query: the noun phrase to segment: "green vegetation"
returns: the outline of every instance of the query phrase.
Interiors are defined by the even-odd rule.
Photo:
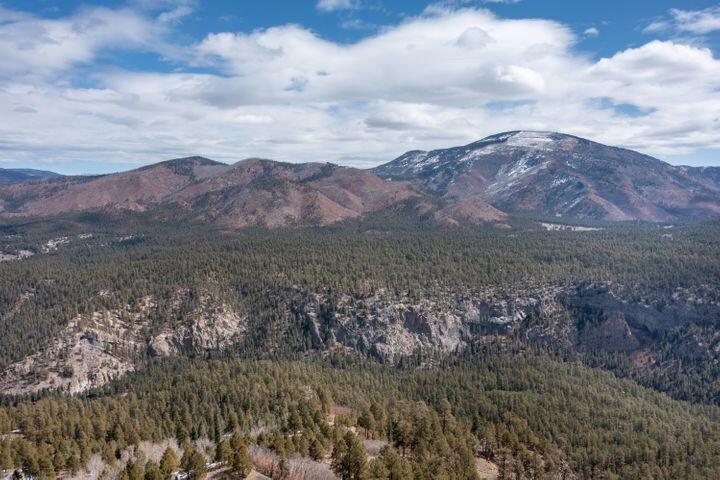
[[[718,408],[687,405],[600,371],[535,355],[509,355],[503,348],[479,346],[432,369],[403,371],[351,357],[309,358],[294,360],[257,361],[236,359],[204,361],[175,358],[154,362],[138,375],[123,380],[89,398],[48,397],[35,402],[23,401],[0,409],[0,431],[7,433],[18,427],[23,434],[0,441],[2,468],[26,466],[47,477],[57,471],[78,469],[94,451],[113,463],[114,452],[144,440],[157,441],[174,436],[181,445],[202,436],[218,440],[216,455],[239,472],[248,472],[247,441],[270,448],[285,458],[297,454],[309,456],[313,449],[332,454],[334,470],[343,478],[380,478],[388,470],[412,472],[412,476],[392,478],[474,478],[474,456],[484,456],[502,464],[508,478],[555,478],[565,465],[585,478],[713,478],[720,475]],[[392,448],[366,464],[359,439],[365,436],[389,440]],[[179,466],[202,474],[205,462],[195,450],[187,447]],[[334,403],[351,407],[351,412],[330,427],[326,415]],[[167,451],[158,467],[161,472],[174,471],[179,462]],[[359,425],[358,437],[344,435],[341,424]],[[246,437],[256,425],[268,426],[258,437]]]
[[[304,293],[341,292],[360,294],[381,288],[422,296],[424,289],[440,285],[452,288],[478,289],[488,285],[509,286],[538,283],[564,284],[586,280],[610,280],[622,283],[647,285],[659,290],[671,290],[678,286],[720,283],[720,228],[713,226],[676,228],[671,239],[662,237],[663,229],[621,229],[579,234],[572,232],[483,233],[448,235],[435,232],[389,235],[312,232],[258,233],[230,236],[189,231],[155,230],[122,242],[106,231],[90,239],[72,241],[55,252],[16,262],[0,263],[0,328],[5,334],[0,340],[0,369],[42,347],[76,314],[129,304],[148,294],[168,301],[179,288],[197,291],[208,287],[252,314],[262,326],[275,325],[277,313]],[[162,306],[156,322],[168,321]],[[113,294],[102,298],[98,293],[104,289]],[[30,293],[30,302],[22,298]]]
[[[23,261],[0,263],[0,369],[44,347],[77,315],[131,304],[150,294],[158,301],[146,334],[179,324],[203,292],[209,291],[251,318],[247,338],[228,352],[161,360],[137,353],[138,372],[80,398],[46,394],[33,398],[3,398],[0,410],[0,466],[47,478],[81,469],[94,453],[110,464],[138,442],[176,439],[183,452],[167,449],[160,462],[127,462],[121,478],[165,479],[181,468],[197,479],[206,475],[206,454],[190,446],[203,437],[213,442],[212,457],[243,478],[251,469],[250,449],[263,447],[279,455],[281,476],[288,459],[298,455],[320,460],[329,458],[334,472],[342,479],[476,479],[475,459],[480,456],[498,464],[503,478],[551,479],[572,471],[581,478],[629,479],[720,478],[720,411],[716,406],[679,402],[637,383],[669,391],[677,398],[716,403],[717,366],[700,355],[679,357],[677,346],[700,334],[713,336],[719,320],[710,318],[661,338],[658,361],[673,368],[653,372],[636,367],[627,355],[581,352],[525,342],[521,335],[482,340],[465,352],[439,357],[405,359],[402,367],[384,366],[361,356],[314,351],[297,313],[309,296],[364,295],[382,289],[422,299],[427,291],[478,291],[488,286],[517,290],[529,285],[563,285],[592,281],[613,281],[645,291],[672,293],[677,287],[720,286],[720,225],[677,226],[670,237],[659,227],[616,228],[590,233],[521,231],[440,233],[435,231],[388,234],[378,231],[358,234],[341,225],[332,231],[254,232],[232,235],[200,229],[183,231],[131,224],[135,229],[119,233],[107,225],[94,227],[93,237],[79,238],[88,223],[65,224],[57,230],[30,222],[3,226],[5,248],[30,248],[38,254]],[[72,241],[48,253],[40,253],[41,244],[70,230]],[[388,446],[368,461],[363,439],[387,440]],[[330,425],[328,415],[337,404],[351,409]],[[185,288],[189,303],[178,310],[172,299]],[[587,365],[606,368],[633,381]]]

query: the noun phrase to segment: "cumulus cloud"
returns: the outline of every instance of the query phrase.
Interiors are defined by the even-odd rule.
[[[234,78],[225,87],[239,91],[237,95],[230,94],[219,99],[225,107],[244,102],[259,103],[297,99],[296,88],[289,92],[286,87],[297,79],[303,79],[302,101],[371,101],[379,99],[450,103],[474,101],[490,101],[498,95],[515,96],[546,90],[546,75],[552,75],[561,64],[575,62],[567,49],[572,40],[572,33],[562,25],[542,20],[523,20],[501,21],[488,12],[469,10],[450,14],[418,18],[350,45],[342,45],[322,39],[312,32],[298,26],[282,26],[245,34],[218,34],[209,36],[196,47],[203,61],[212,62]],[[207,88],[216,89],[212,81]],[[210,91],[201,94],[208,99]]]
[[[140,47],[149,41],[155,28],[151,22],[136,12],[128,9],[112,10],[104,8],[84,9],[74,16],[55,20],[41,19],[28,15],[5,10],[0,11],[0,65],[0,75],[4,76],[21,72],[43,74],[65,69],[77,64],[92,62],[100,50],[120,46],[127,48]]]
[[[0,58],[6,66],[11,54],[20,56],[20,67],[0,67],[0,159],[34,163],[46,158],[56,162],[91,161],[146,163],[194,152],[230,162],[254,155],[286,161],[328,161],[369,167],[414,148],[438,148],[466,143],[499,131],[517,129],[558,130],[659,155],[690,152],[699,148],[720,147],[720,61],[706,48],[669,41],[654,41],[596,60],[575,50],[578,39],[570,27],[558,22],[539,19],[503,19],[484,9],[432,10],[352,43],[335,43],[300,25],[281,25],[249,32],[216,32],[189,46],[172,45],[178,67],[204,66],[201,73],[99,69],[92,72],[92,89],[68,80],[77,65],[86,65],[109,48],[154,48],[170,41],[162,28],[169,28],[157,12],[147,15],[123,10],[93,10],[50,21],[29,16],[0,25]],[[57,37],[67,45],[84,45],[63,53],[63,60],[49,66],[31,58],[48,47],[34,32],[54,29],[67,33]],[[104,25],[111,14],[136,27],[120,32]],[[13,53],[7,43],[29,45],[25,53]],[[100,18],[100,28],[93,22],[78,22],[80,18]],[[2,34],[5,27],[15,28],[10,36]]]
[[[599,36],[600,32],[599,31],[596,27],[591,27],[586,29],[582,34],[586,37],[591,37],[593,38]]]

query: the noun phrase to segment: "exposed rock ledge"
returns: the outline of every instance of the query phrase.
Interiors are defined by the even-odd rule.
[[[167,356],[190,351],[195,352],[224,349],[235,341],[245,330],[245,318],[223,303],[218,302],[210,296],[201,297],[198,306],[188,317],[184,323],[173,330],[165,329],[151,336],[150,313],[157,307],[154,299],[148,296],[133,305],[120,309],[97,312],[87,315],[80,315],[68,324],[52,345],[11,365],[0,374],[0,392],[7,395],[18,395],[53,390],[75,394],[104,385],[112,380],[135,370],[135,360],[144,354]],[[178,292],[177,307],[182,303],[183,292]]]

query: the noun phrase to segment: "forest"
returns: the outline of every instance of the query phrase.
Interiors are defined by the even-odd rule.
[[[169,478],[178,471],[200,478],[221,464],[229,476],[244,477],[253,469],[273,478],[308,478],[297,473],[298,458],[318,461],[341,479],[478,479],[477,459],[493,462],[501,479],[600,478],[646,479],[720,477],[720,433],[713,362],[701,357],[683,357],[683,370],[640,368],[628,354],[612,354],[532,341],[520,333],[478,336],[463,350],[444,354],[420,351],[398,363],[384,364],[365,352],[350,348],[316,348],[298,314],[311,294],[330,299],[387,292],[418,299],[444,292],[478,292],[490,287],[512,293],[542,286],[570,286],[596,282],[616,282],[643,302],[671,295],[679,288],[705,287],[715,305],[720,276],[720,226],[714,223],[678,226],[670,230],[644,224],[588,232],[495,231],[449,232],[412,230],[390,233],[373,229],[358,233],[347,229],[233,233],[132,224],[128,232],[109,225],[62,224],[55,229],[30,223],[3,226],[3,250],[30,249],[33,257],[0,264],[0,363],[1,369],[47,347],[75,316],[131,304],[151,294],[158,304],[142,333],[147,336],[178,325],[207,291],[249,317],[248,334],[231,348],[158,359],[144,351],[132,353],[137,371],[78,396],[50,392],[3,397],[0,412],[0,468],[43,478],[82,473],[89,463],[100,462],[106,478]],[[668,365],[676,360],[671,349],[688,338],[676,332],[661,339]],[[156,459],[140,453],[146,443],[167,445]],[[179,309],[172,302],[179,290],[188,291],[188,302]],[[718,318],[705,318],[701,326],[712,333]],[[52,238],[66,238],[58,248],[42,248]],[[367,442],[383,446],[370,454]]]
[[[478,456],[498,462],[501,478],[558,478],[565,469],[583,478],[713,478],[720,473],[718,407],[687,405],[607,373],[540,355],[510,355],[492,346],[478,346],[463,354],[450,357],[439,368],[402,371],[354,356],[343,355],[320,358],[314,355],[276,360],[206,359],[177,359],[154,362],[137,376],[127,378],[85,398],[46,397],[38,400],[11,402],[0,409],[0,429],[8,433],[0,445],[3,468],[21,468],[42,478],[50,478],[60,471],[78,471],[95,453],[111,464],[141,442],[174,438],[183,448],[187,468],[197,440],[209,437],[203,456],[226,459],[253,444],[265,447],[284,459],[297,455],[320,459],[327,455],[347,455],[346,449],[363,448],[346,439],[344,426],[357,428],[359,437],[387,439],[387,446],[377,458],[351,469],[340,478],[475,478],[474,458]],[[327,415],[336,404],[347,408],[343,418],[330,427]],[[241,446],[225,445],[237,435]],[[246,461],[238,461],[242,472]]]

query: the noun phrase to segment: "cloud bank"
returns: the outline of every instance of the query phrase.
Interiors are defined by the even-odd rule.
[[[465,143],[502,130],[531,129],[562,131],[662,156],[720,147],[720,62],[709,49],[672,40],[656,40],[595,60],[575,47],[580,36],[566,25],[547,19],[503,19],[484,9],[436,7],[352,44],[336,44],[299,25],[281,25],[256,31],[212,33],[193,45],[173,44],[171,31],[191,10],[179,7],[152,14],[138,9],[86,8],[67,18],[49,20],[5,9],[0,12],[0,161],[30,164],[68,162],[149,163],[174,156],[195,153],[230,162],[254,155],[286,161],[325,161],[368,167],[389,160],[409,149],[445,147]],[[151,52],[176,69],[129,71],[113,63],[113,52]],[[336,0],[321,4],[344,5]]]

